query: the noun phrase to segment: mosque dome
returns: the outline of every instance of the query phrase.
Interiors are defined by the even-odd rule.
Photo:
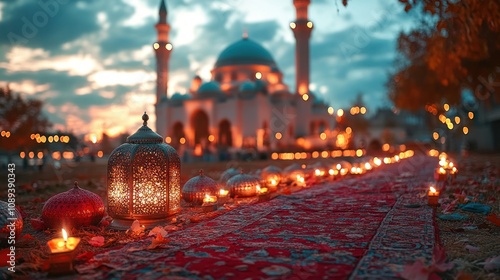
[[[220,97],[223,93],[219,85],[216,81],[210,81],[202,84],[199,88],[197,92],[199,97],[202,98]]]
[[[255,84],[252,82],[250,81],[246,81],[240,86],[239,91],[243,93],[254,93],[256,90]]]
[[[178,92],[177,92],[173,94],[170,99],[173,101],[180,101],[190,99],[190,96],[187,94],[182,94]]]
[[[247,37],[245,37],[240,40],[230,45],[225,49],[221,53],[218,58],[215,64],[215,68],[232,65],[253,65],[253,64],[269,66],[272,67],[277,68],[273,57],[266,49],[256,42],[252,40]]]

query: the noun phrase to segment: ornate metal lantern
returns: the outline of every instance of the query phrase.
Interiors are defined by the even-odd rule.
[[[278,167],[272,165],[263,169],[260,175],[266,186],[267,187],[268,187],[271,192],[273,192],[277,191],[277,188],[282,178],[282,170]]]
[[[233,177],[227,181],[227,188],[229,189],[231,197],[249,197],[257,195],[258,189],[260,185],[259,179],[252,175],[246,174],[241,173]]]
[[[217,184],[212,178],[208,177],[203,174],[203,170],[200,170],[200,175],[192,178],[185,183],[182,189],[182,196],[185,201],[194,205],[203,205],[203,200],[207,194],[213,196],[218,195],[219,189]]]
[[[230,168],[226,170],[220,175],[220,180],[219,180],[222,184],[226,184],[228,180],[237,175],[240,174],[240,171],[234,168]]]
[[[145,225],[149,225],[158,222],[172,214],[177,213],[180,209],[181,188],[180,183],[180,159],[174,148],[164,143],[162,137],[147,127],[148,116],[145,112],[143,116],[143,126],[135,133],[127,138],[127,142],[115,149],[109,157],[107,175],[107,190],[108,214],[114,219],[112,225],[116,228],[128,228],[134,220],[138,220]]]

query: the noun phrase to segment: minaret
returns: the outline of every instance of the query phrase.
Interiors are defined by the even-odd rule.
[[[170,54],[173,48],[172,44],[169,41],[169,36],[170,26],[167,21],[167,16],[168,14],[166,5],[164,0],[161,0],[159,12],[159,20],[155,27],[157,31],[157,41],[152,45],[155,51],[157,63],[157,78],[156,101],[157,105],[167,93],[168,83],[168,69]]]
[[[296,20],[290,23],[290,26],[294,34],[296,41],[295,59],[296,75],[296,93],[301,95],[308,94],[309,90],[309,41],[313,27],[313,23],[308,18],[308,7],[310,3],[310,0],[292,0],[296,10]]]

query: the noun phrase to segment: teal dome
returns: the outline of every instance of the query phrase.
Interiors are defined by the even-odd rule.
[[[171,97],[171,100],[178,100],[180,101],[190,99],[190,95],[186,94],[182,94],[178,92],[174,93]]]
[[[256,42],[252,40],[247,38],[243,38],[243,39],[232,44],[222,51],[217,60],[215,64],[215,68],[231,65],[250,65],[255,64],[260,65],[264,65],[276,68],[276,64],[272,56],[266,49]]]
[[[253,82],[249,81],[245,81],[239,88],[239,91],[243,93],[254,93],[256,90],[255,84]]]
[[[199,88],[197,92],[199,97],[201,98],[212,97],[217,97],[223,95],[223,93],[220,88],[219,84],[215,81],[210,81],[202,84]]]

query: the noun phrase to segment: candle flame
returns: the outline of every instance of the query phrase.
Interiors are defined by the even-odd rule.
[[[220,189],[219,193],[221,197],[222,196],[226,196],[227,195],[229,191],[224,189]]]
[[[271,184],[272,186],[276,186],[277,185],[277,181],[275,179],[271,179]]]
[[[68,237],[67,233],[65,229],[62,229],[62,233],[63,239],[66,243],[68,238]]]
[[[318,176],[320,176],[321,171],[318,169],[315,170],[315,175]]]
[[[436,193],[436,189],[435,188],[431,186],[430,189],[431,194],[432,193]]]

